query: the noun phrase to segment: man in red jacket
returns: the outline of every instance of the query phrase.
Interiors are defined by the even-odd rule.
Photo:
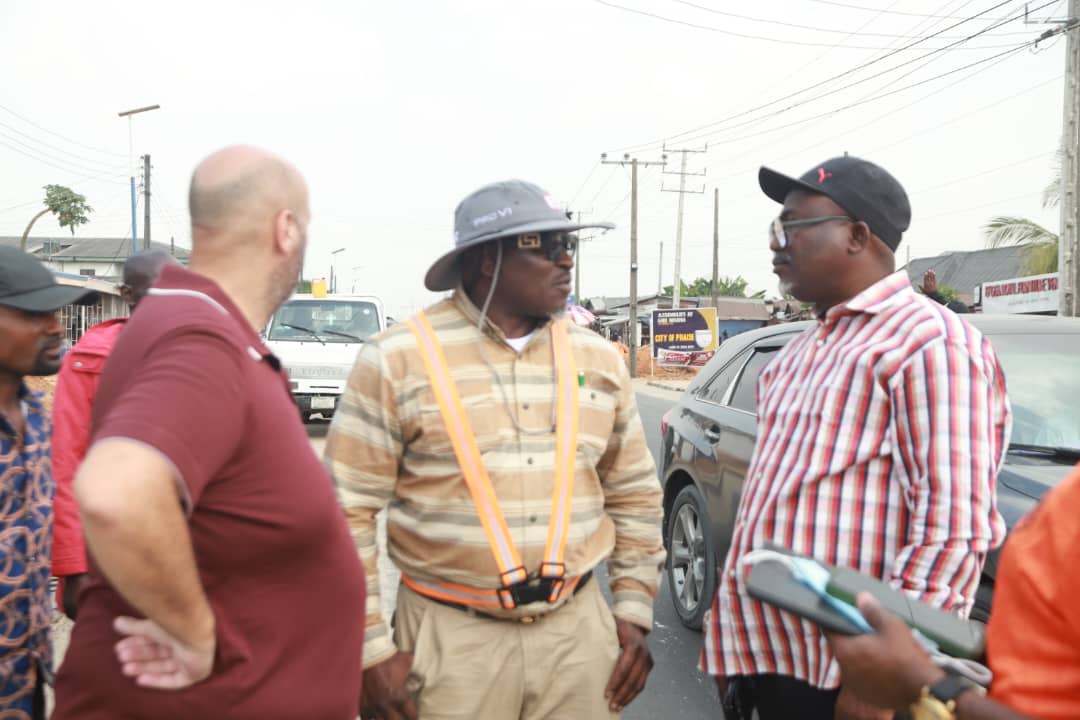
[[[73,477],[87,450],[92,406],[100,375],[127,318],[115,318],[101,323],[87,330],[65,357],[58,377],[53,409],[53,434],[52,457],[54,478],[57,486],[54,504],[54,539],[52,561],[52,574],[60,579],[57,600],[69,618],[75,620],[77,596],[86,579],[87,567],[86,551],[78,509],[73,493]],[[156,280],[164,264],[177,262],[172,256],[162,251],[151,250],[130,257],[124,264],[121,294],[132,312]]]

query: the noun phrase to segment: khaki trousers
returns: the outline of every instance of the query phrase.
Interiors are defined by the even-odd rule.
[[[393,638],[400,650],[415,653],[409,686],[416,690],[420,720],[572,720],[619,717],[610,711],[603,694],[620,653],[613,616],[601,593],[595,577],[579,593],[554,612],[530,624],[473,617],[466,612],[431,601],[404,585],[399,588]]]

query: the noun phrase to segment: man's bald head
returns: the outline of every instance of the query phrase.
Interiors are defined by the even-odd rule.
[[[192,227],[192,253],[189,268],[214,280],[240,305],[254,329],[263,327],[272,312],[295,290],[303,264],[310,218],[307,187],[301,175],[290,163],[264,150],[249,146],[232,146],[215,152],[199,164],[192,176],[189,199]]]
[[[298,171],[290,164],[269,152],[250,146],[232,146],[211,154],[194,170],[189,191],[189,205],[193,232],[200,230],[216,233],[227,231],[242,233],[264,227],[283,209],[306,216],[308,212],[306,186]]]
[[[123,268],[123,284],[121,288],[121,295],[132,311],[138,303],[157,279],[166,264],[179,264],[174,257],[164,251],[156,250],[149,250],[129,257],[125,262]]]

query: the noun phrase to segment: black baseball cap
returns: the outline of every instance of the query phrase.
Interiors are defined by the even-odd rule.
[[[65,286],[57,283],[53,275],[38,259],[27,253],[12,247],[0,246],[0,305],[31,312],[53,312],[69,304],[91,304],[97,300],[99,293],[85,288]]]
[[[878,165],[856,157],[844,156],[826,160],[796,179],[763,166],[759,171],[759,185],[766,195],[781,204],[792,190],[802,190],[827,196],[857,220],[864,222],[894,253],[900,243],[902,234],[910,226],[911,210],[907,194],[899,182],[890,174]]]

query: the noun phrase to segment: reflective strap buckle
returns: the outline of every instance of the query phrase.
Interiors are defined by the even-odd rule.
[[[552,597],[558,597],[557,590],[553,589],[555,581],[549,578],[532,577],[524,581],[503,587],[498,590],[498,597],[503,608],[509,610],[536,602],[551,602]],[[560,590],[563,581],[558,581]]]

